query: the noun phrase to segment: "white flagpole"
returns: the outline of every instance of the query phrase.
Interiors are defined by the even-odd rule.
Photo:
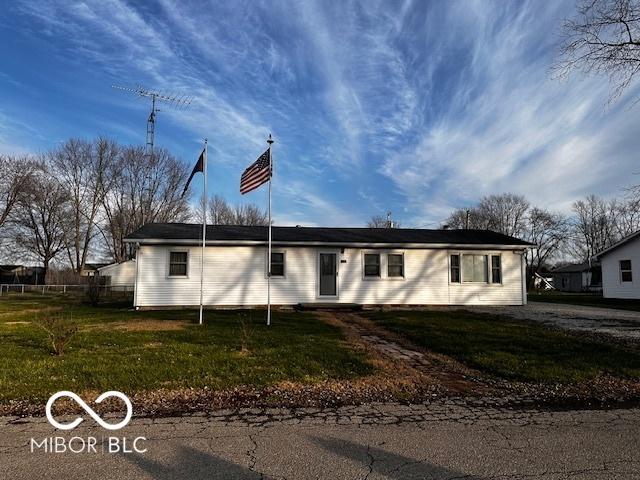
[[[208,197],[207,196],[207,166],[208,146],[207,139],[205,139],[204,144],[203,175],[204,182],[203,203],[203,215],[202,222],[203,220],[202,237],[201,262],[200,281],[200,300],[199,323],[201,326],[203,323],[203,291],[204,269],[205,244],[206,242],[206,218]]]
[[[271,268],[272,232],[271,207],[272,178],[273,174],[273,163],[271,147],[274,142],[270,134],[267,142],[269,145],[269,163],[270,173],[269,177],[268,222],[268,272],[267,295],[267,326],[271,326],[271,305],[270,290]]]

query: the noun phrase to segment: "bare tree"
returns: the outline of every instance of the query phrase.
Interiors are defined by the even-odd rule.
[[[248,204],[236,205],[234,212],[236,225],[263,226],[268,225],[268,214],[266,211],[262,210],[255,204],[250,203]]]
[[[616,99],[632,82],[640,70],[640,3],[636,0],[581,0],[578,5],[578,18],[566,20],[563,29],[563,39],[560,49],[560,56],[553,68],[563,76],[574,70],[578,70],[588,74],[594,73],[608,75],[612,86],[610,100]]]
[[[451,214],[446,223],[452,228],[486,229],[512,236],[523,236],[527,220],[526,214],[529,208],[529,203],[523,196],[507,193],[498,195],[491,195],[483,197],[476,207],[468,209],[458,209]]]
[[[619,200],[613,200],[610,204],[610,208],[614,216],[614,228],[616,240],[640,230],[640,191],[637,189],[632,189],[629,193],[626,198]]]
[[[532,207],[529,211],[527,215],[525,231],[525,239],[534,244],[535,248],[531,249],[526,252],[526,258],[528,270],[531,274],[539,273],[543,266],[548,265],[555,255],[559,253],[567,240],[569,232],[569,223],[567,217],[560,213],[556,213],[536,207]],[[529,287],[531,279],[529,278]]]
[[[232,205],[223,197],[216,195],[209,200],[207,212],[207,223],[217,225],[259,225],[264,226],[268,225],[268,214],[266,210],[260,209],[257,205],[252,203]],[[202,222],[202,208],[200,208],[194,213],[194,217],[198,222]]]
[[[582,261],[589,261],[595,254],[611,245],[616,240],[615,219],[615,211],[612,207],[612,203],[608,203],[598,196],[590,195],[586,199],[577,201],[573,205],[574,219],[572,241],[570,247],[570,253],[575,257]]]
[[[368,228],[400,228],[401,226],[400,222],[393,220],[390,210],[385,217],[380,215],[376,215],[372,216],[370,220],[366,223]]]
[[[23,192],[34,169],[34,164],[33,160],[27,157],[0,156],[0,193],[0,229],[7,223],[13,210],[16,206],[18,202],[20,194]]]
[[[216,195],[210,199],[208,207],[208,217],[207,221],[211,224],[218,225],[229,225],[235,223],[235,215],[233,209],[225,199],[218,195]]]
[[[453,211],[449,216],[445,222],[446,228],[461,229],[481,229],[485,228],[482,218],[475,208],[464,209],[460,208]]]
[[[105,197],[113,182],[113,177],[108,174],[109,167],[115,163],[118,153],[118,147],[114,142],[100,138],[92,143],[77,139],[70,139],[63,146],[49,154],[49,162],[54,176],[69,195],[69,228],[65,236],[65,246],[71,267],[78,272],[83,269],[90,251],[92,242],[98,233],[96,225]]]
[[[103,203],[106,219],[102,232],[111,255],[118,262],[126,259],[129,253],[123,240],[127,235],[146,223],[163,222],[177,222],[189,220],[190,214],[187,197],[183,198],[181,194],[189,174],[188,167],[165,150],[158,150],[152,155],[146,155],[142,147],[129,147],[122,150],[117,160],[108,172],[113,178],[113,186],[106,194]]]
[[[65,248],[65,232],[68,227],[69,208],[69,194],[51,175],[45,163],[41,162],[34,173],[30,176],[24,191],[20,194],[16,211],[15,227],[16,231],[15,240],[18,247],[39,260],[45,269],[45,277],[51,261]]]

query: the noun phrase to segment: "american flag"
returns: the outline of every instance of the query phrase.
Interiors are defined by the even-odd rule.
[[[259,158],[244,171],[241,177],[240,188],[240,193],[245,194],[255,189],[270,180],[272,173],[270,163],[270,151],[268,148]]]

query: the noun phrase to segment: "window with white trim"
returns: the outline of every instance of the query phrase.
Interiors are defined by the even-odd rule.
[[[369,278],[374,277],[380,277],[380,254],[370,254],[364,253],[364,276]]]
[[[271,277],[285,277],[285,252],[271,252]]]
[[[404,277],[404,254],[387,254],[387,276],[391,278],[396,277]]]
[[[619,264],[620,268],[620,276],[621,282],[633,282],[632,273],[632,264],[631,260],[620,260]]]
[[[450,255],[450,273],[451,283],[460,283],[461,279],[460,274],[460,255],[456,254]]]
[[[491,282],[495,284],[499,284],[502,282],[501,263],[501,255],[491,255]]]
[[[488,260],[487,255],[482,254],[462,254],[462,281],[466,283],[488,283]]]
[[[186,277],[188,273],[188,251],[169,251],[169,277]]]

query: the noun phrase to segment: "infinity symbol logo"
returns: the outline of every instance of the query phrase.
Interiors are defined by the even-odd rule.
[[[124,419],[120,422],[115,424],[107,423],[75,393],[68,391],[60,391],[50,397],[46,405],[46,416],[48,420],[55,428],[63,430],[70,430],[78,426],[83,420],[80,416],[70,423],[64,424],[57,422],[52,416],[51,409],[56,400],[62,397],[68,397],[72,399],[79,405],[102,427],[108,430],[117,430],[122,428],[128,424],[132,416],[133,410],[131,402],[126,395],[118,391],[107,391],[100,395],[94,402],[100,403],[107,398],[112,397],[116,397],[122,400],[126,405],[127,409],[127,413]]]

